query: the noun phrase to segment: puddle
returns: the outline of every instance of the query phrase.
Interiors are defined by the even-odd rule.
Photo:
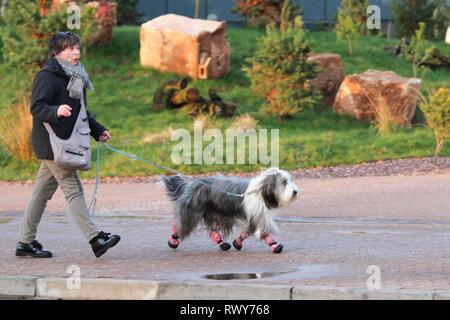
[[[333,275],[336,274],[337,270],[335,266],[331,265],[305,265],[300,268],[294,269],[289,271],[273,272],[239,273],[227,273],[209,274],[201,276],[201,278],[209,280],[245,280],[262,279],[266,279],[278,277],[283,280],[292,279],[310,279]]]
[[[295,271],[287,271],[285,272],[273,272],[251,273],[234,273],[216,274],[206,275],[202,277],[205,278],[209,280],[245,280],[254,279],[271,278],[280,275],[290,273]]]

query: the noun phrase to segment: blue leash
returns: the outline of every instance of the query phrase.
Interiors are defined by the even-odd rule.
[[[93,196],[91,202],[89,206],[90,215],[93,216],[95,211],[96,204],[97,198],[97,194],[99,183],[99,176],[100,156],[100,142],[97,143],[96,162],[96,175],[95,180],[96,178],[96,184],[94,190]],[[91,209],[92,206],[92,211]]]
[[[141,161],[142,162],[152,165],[161,169],[166,170],[181,176],[186,176],[181,173],[177,171],[155,163],[137,156],[132,154],[129,154],[125,152],[112,147],[107,144],[104,144],[105,147],[112,151],[120,154],[133,160]]]
[[[165,170],[169,171],[176,174],[180,176],[187,177],[187,176],[173,169],[166,167],[145,159],[141,158],[136,155],[127,153],[123,151],[117,149],[105,143],[102,144],[108,149],[119,154],[136,161],[140,161],[156,167]],[[96,183],[92,199],[89,208],[91,216],[94,215],[97,197],[97,193],[99,184],[99,179],[100,157],[100,142],[97,143],[96,162]],[[249,194],[253,193],[257,191],[257,189],[251,191],[240,194],[238,194],[222,190],[218,190],[216,191],[224,193],[230,196],[242,197],[242,198]],[[209,185],[199,180],[196,181],[202,184],[207,186]]]

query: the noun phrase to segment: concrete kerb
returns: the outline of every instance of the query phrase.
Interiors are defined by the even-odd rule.
[[[433,300],[450,300],[450,292],[435,292],[433,295]]]
[[[160,283],[159,299],[164,300],[291,300],[292,286],[286,285],[268,285],[246,284],[229,284],[215,281],[213,282],[164,282]]]
[[[71,283],[67,284],[70,279],[64,278],[44,278],[36,280],[36,293],[37,297],[46,298],[68,299],[99,300],[105,300],[109,299],[120,300],[154,300],[158,298],[158,293],[159,283],[155,281],[127,280],[103,279],[81,279],[78,287]]]
[[[25,276],[21,277],[13,276],[0,276],[0,296],[4,296],[27,297],[36,297],[36,281],[39,277],[33,277]]]
[[[216,281],[208,282],[186,282],[108,279],[81,279],[80,287],[71,289],[68,285],[68,278],[50,278],[28,277],[0,276],[0,296],[36,298],[43,299],[85,299],[102,300],[106,299],[123,300],[329,300],[410,300],[414,299],[427,300],[450,300],[450,292],[393,290],[372,290],[356,288],[344,288],[322,287],[278,285],[224,283]]]
[[[427,291],[417,291],[395,290],[384,289],[380,290],[372,289],[349,288],[317,287],[308,286],[306,287],[297,287],[293,288],[292,300],[297,300],[433,300],[435,293]]]

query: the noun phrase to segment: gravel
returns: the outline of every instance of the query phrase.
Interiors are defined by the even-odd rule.
[[[368,176],[399,176],[422,175],[450,174],[450,157],[440,157],[435,164],[432,158],[409,158],[393,160],[383,160],[351,165],[345,165],[292,170],[289,170],[295,179],[323,179]],[[130,177],[107,177],[101,178],[101,183],[120,183],[124,184],[135,183],[153,183],[159,180],[161,176],[134,176]],[[207,174],[198,175],[197,177],[208,176],[216,174],[222,174],[226,176],[234,176],[251,177],[255,176],[257,172],[240,173],[226,172],[211,172]],[[0,181],[0,185],[15,184],[33,184],[35,180],[28,180],[24,181]],[[95,179],[87,179],[82,182],[89,184],[95,183]]]

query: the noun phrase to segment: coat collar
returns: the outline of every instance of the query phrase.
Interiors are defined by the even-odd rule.
[[[56,74],[63,77],[68,78],[68,77],[61,66],[60,65],[54,57],[50,57],[45,64],[43,68],[43,70],[45,70]]]

